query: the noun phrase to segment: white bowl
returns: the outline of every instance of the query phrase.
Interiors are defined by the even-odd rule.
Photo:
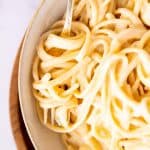
[[[36,52],[35,48],[39,41],[39,39],[43,32],[45,32],[47,28],[57,20],[61,18],[65,11],[66,7],[66,0],[43,0],[32,21],[27,30],[24,41],[21,54],[19,66],[18,86],[19,88],[19,95],[21,110],[26,128],[30,138],[36,150],[63,150],[65,149],[60,137],[60,135],[53,132],[48,129],[41,124],[39,119],[38,118],[35,106],[35,100],[32,94],[32,76],[31,74],[33,59]]]

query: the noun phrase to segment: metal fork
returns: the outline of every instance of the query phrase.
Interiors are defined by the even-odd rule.
[[[72,17],[73,11],[73,6],[74,0],[67,0],[67,7],[66,12],[65,21],[62,33],[62,35],[69,35],[71,30]]]

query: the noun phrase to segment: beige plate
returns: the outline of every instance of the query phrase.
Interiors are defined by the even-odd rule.
[[[19,89],[19,95],[21,110],[25,124],[26,127],[29,135],[34,146],[37,150],[64,150],[64,147],[59,135],[51,131],[42,125],[39,120],[36,112],[35,105],[35,101],[32,94],[32,90],[31,87],[32,83],[32,79],[31,72],[33,59],[36,51],[35,48],[37,44],[42,33],[45,32],[48,27],[57,20],[64,14],[66,6],[66,0],[44,0],[39,8],[36,13],[36,14],[33,19],[32,22],[28,28],[23,45],[22,49],[21,54],[19,65],[18,85]]]

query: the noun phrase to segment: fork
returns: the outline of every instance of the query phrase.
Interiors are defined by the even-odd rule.
[[[62,33],[62,35],[70,35],[71,27],[72,19],[73,9],[73,5],[74,1],[73,3],[74,0],[67,0],[67,7],[66,12],[65,21]]]

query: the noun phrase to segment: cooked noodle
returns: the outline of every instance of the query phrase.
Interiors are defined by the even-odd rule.
[[[37,101],[37,111],[40,119],[43,124],[50,129],[56,132],[61,133],[65,144],[68,150],[150,150],[150,46],[149,42],[150,36],[150,5],[148,0],[74,0],[73,18],[70,35],[63,35],[62,32],[64,24],[64,20],[56,21],[50,30],[42,35],[37,50],[37,54],[34,61],[33,68],[33,93]]]

